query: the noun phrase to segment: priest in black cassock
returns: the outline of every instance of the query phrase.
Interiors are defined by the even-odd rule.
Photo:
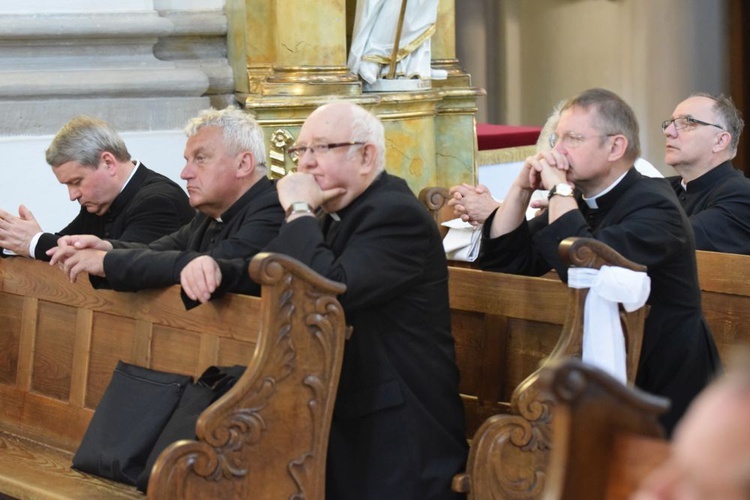
[[[665,150],[665,162],[676,170],[679,175],[669,179],[693,227],[697,249],[727,253],[750,254],[750,180],[732,165],[731,160],[736,156],[738,143],[744,124],[739,112],[730,98],[723,95],[715,96],[703,93],[695,93],[677,105],[670,119],[662,123],[666,141]]]
[[[604,89],[590,89],[564,104],[555,133],[551,137],[552,151],[529,157],[502,204],[484,224],[480,265],[487,270],[529,275],[541,275],[553,268],[567,281],[567,268],[558,254],[558,245],[565,238],[575,236],[599,239],[632,261],[647,265],[651,281],[650,310],[645,323],[644,339],[636,383],[642,389],[671,399],[672,407],[661,421],[670,433],[690,402],[707,384],[719,368],[720,362],[714,341],[702,314],[700,289],[698,285],[694,236],[688,219],[666,180],[647,178],[638,173],[632,165],[640,153],[637,121],[631,108],[618,96]],[[550,189],[548,210],[536,218],[526,222],[525,213],[531,195],[535,189]]]

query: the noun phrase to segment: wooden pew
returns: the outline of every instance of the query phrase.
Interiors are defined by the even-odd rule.
[[[696,251],[699,281],[702,293],[702,305],[704,316],[713,334],[721,357],[724,362],[728,361],[735,346],[750,344],[750,256],[702,251]]]
[[[553,275],[537,278],[462,269],[467,263],[449,267],[449,284],[456,351],[461,378],[461,391],[466,410],[468,435],[472,436],[485,419],[497,413],[507,412],[512,391],[533,372],[556,345],[566,312],[567,287]],[[722,360],[727,360],[735,346],[750,343],[750,256],[696,251],[698,270],[705,318],[713,334]],[[424,188],[419,196],[437,223],[453,218],[452,209],[447,207],[448,189],[439,187]],[[534,306],[544,302],[544,309]]]
[[[133,293],[93,290],[84,278],[71,285],[60,271],[44,263],[18,258],[0,259],[0,480],[0,492],[15,498],[128,498],[144,496],[133,488],[69,469],[71,460],[118,360],[156,369],[198,376],[210,365],[248,364],[245,374],[229,393],[203,412],[197,426],[198,441],[181,441],[167,448],[158,459],[149,482],[149,498],[248,498],[324,498],[325,460],[329,429],[344,347],[345,326],[343,312],[335,297],[345,286],[324,279],[291,258],[265,253],[253,259],[249,272],[262,286],[262,298],[230,295],[185,312],[177,287]]]
[[[555,403],[552,431],[552,448],[543,499],[547,500],[588,499],[627,500],[645,477],[668,457],[669,447],[663,436],[663,431],[657,418],[669,408],[668,400],[622,385],[605,373],[575,359],[568,359],[549,365],[540,375],[540,387]]]
[[[539,388],[539,375],[544,366],[557,360],[571,356],[581,357],[583,334],[583,311],[588,289],[574,289],[566,287],[563,295],[551,299],[544,295],[544,288],[535,289],[536,296],[529,296],[523,284],[536,285],[540,279],[516,276],[516,282],[522,285],[508,294],[532,317],[539,317],[546,308],[560,307],[565,320],[562,327],[556,327],[557,344],[543,355],[543,366],[535,370],[513,389],[508,408],[498,408],[503,411],[486,419],[473,436],[466,471],[454,478],[453,487],[456,491],[470,494],[470,498],[538,498],[544,487],[544,476],[551,444],[552,403]],[[568,238],[560,244],[560,255],[569,266],[599,269],[604,265],[616,266],[643,272],[645,267],[627,260],[610,248],[597,240],[580,238]],[[632,385],[636,377],[647,306],[632,312],[619,311],[626,340],[628,382]],[[468,280],[458,288],[451,269],[450,284],[452,311],[457,306],[452,299],[459,289],[471,288],[472,305],[482,296],[489,300],[508,291],[501,282],[495,282],[497,289],[488,289],[484,279]],[[477,335],[477,331],[457,330],[454,322],[454,335],[457,345],[464,344],[460,339]],[[459,269],[460,274],[489,274],[508,279],[510,275]],[[481,360],[488,363],[483,368],[498,366],[498,360],[487,357]],[[459,368],[465,370],[477,366],[459,361]],[[467,405],[466,410],[469,415],[474,409]],[[488,336],[487,330],[480,332],[480,336]],[[493,322],[502,325],[505,318]],[[481,406],[490,406],[485,400]],[[493,315],[505,312],[497,310]]]

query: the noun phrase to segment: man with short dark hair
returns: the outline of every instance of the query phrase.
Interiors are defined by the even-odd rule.
[[[703,318],[693,235],[689,222],[668,183],[663,180],[644,177],[633,166],[639,152],[638,124],[632,109],[614,93],[601,89],[590,89],[564,104],[553,138],[554,149],[529,157],[502,204],[484,224],[480,265],[487,270],[539,276],[553,268],[567,281],[567,269],[558,252],[559,242],[568,237],[589,237],[602,241],[630,260],[647,266],[651,281],[650,310],[645,322],[644,336],[636,383],[642,389],[671,399],[672,407],[661,420],[668,430],[672,429],[693,398],[708,382],[719,366],[718,354],[711,334]],[[550,189],[548,209],[530,222],[524,217],[530,196],[535,189]]]
[[[46,152],[46,159],[60,183],[67,186],[71,201],[78,201],[81,206],[80,213],[67,227],[55,234],[43,232],[30,210],[21,204],[18,217],[0,209],[0,246],[16,254],[43,260],[50,260],[46,252],[54,246],[61,235],[90,234],[103,238],[112,238],[141,243],[148,243],[177,229],[190,220],[194,214],[185,193],[176,183],[164,176],[148,169],[141,162],[133,161],[122,139],[109,123],[86,116],[78,116],[66,124],[55,136]]]
[[[670,119],[663,122],[662,127],[666,140],[665,162],[674,168],[679,175],[669,179],[683,208],[688,215],[694,231],[697,249],[729,253],[750,254],[750,182],[741,171],[734,168],[730,161],[736,156],[738,143],[744,124],[739,112],[730,98],[723,95],[714,96],[704,93],[695,93],[677,105]]]

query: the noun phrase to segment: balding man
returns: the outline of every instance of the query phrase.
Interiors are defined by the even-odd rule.
[[[674,168],[680,176],[671,177],[670,181],[682,206],[688,215],[695,234],[696,249],[741,254],[750,254],[750,182],[741,171],[735,169],[731,163],[737,152],[737,147],[744,123],[732,100],[724,95],[714,96],[697,92],[677,105],[670,119],[663,122],[662,126],[666,139],[665,162]]]
[[[458,375],[450,326],[446,262],[436,224],[402,179],[385,172],[385,140],[383,126],[375,116],[355,104],[336,102],[316,109],[304,123],[292,152],[299,155],[298,173],[291,174],[278,182],[279,199],[288,216],[277,237],[265,250],[289,254],[329,279],[346,283],[347,289],[340,299],[353,333],[347,343],[333,417],[328,452],[326,494],[327,499],[456,499],[450,488],[452,476],[463,469],[467,451],[462,406],[458,391]],[[211,287],[203,279],[182,284],[189,296],[206,301],[219,275],[210,272]],[[235,272],[244,275],[246,266],[240,264]],[[321,220],[314,215],[321,208]]]

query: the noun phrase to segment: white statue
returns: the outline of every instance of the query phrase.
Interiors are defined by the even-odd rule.
[[[447,74],[444,70],[431,70],[431,55],[430,38],[435,31],[438,6],[438,0],[358,0],[348,66],[353,73],[358,74],[369,84],[374,84],[376,80],[384,78],[417,79],[425,80],[446,78]],[[401,28],[396,59],[395,74],[389,75],[402,7],[405,7]]]

